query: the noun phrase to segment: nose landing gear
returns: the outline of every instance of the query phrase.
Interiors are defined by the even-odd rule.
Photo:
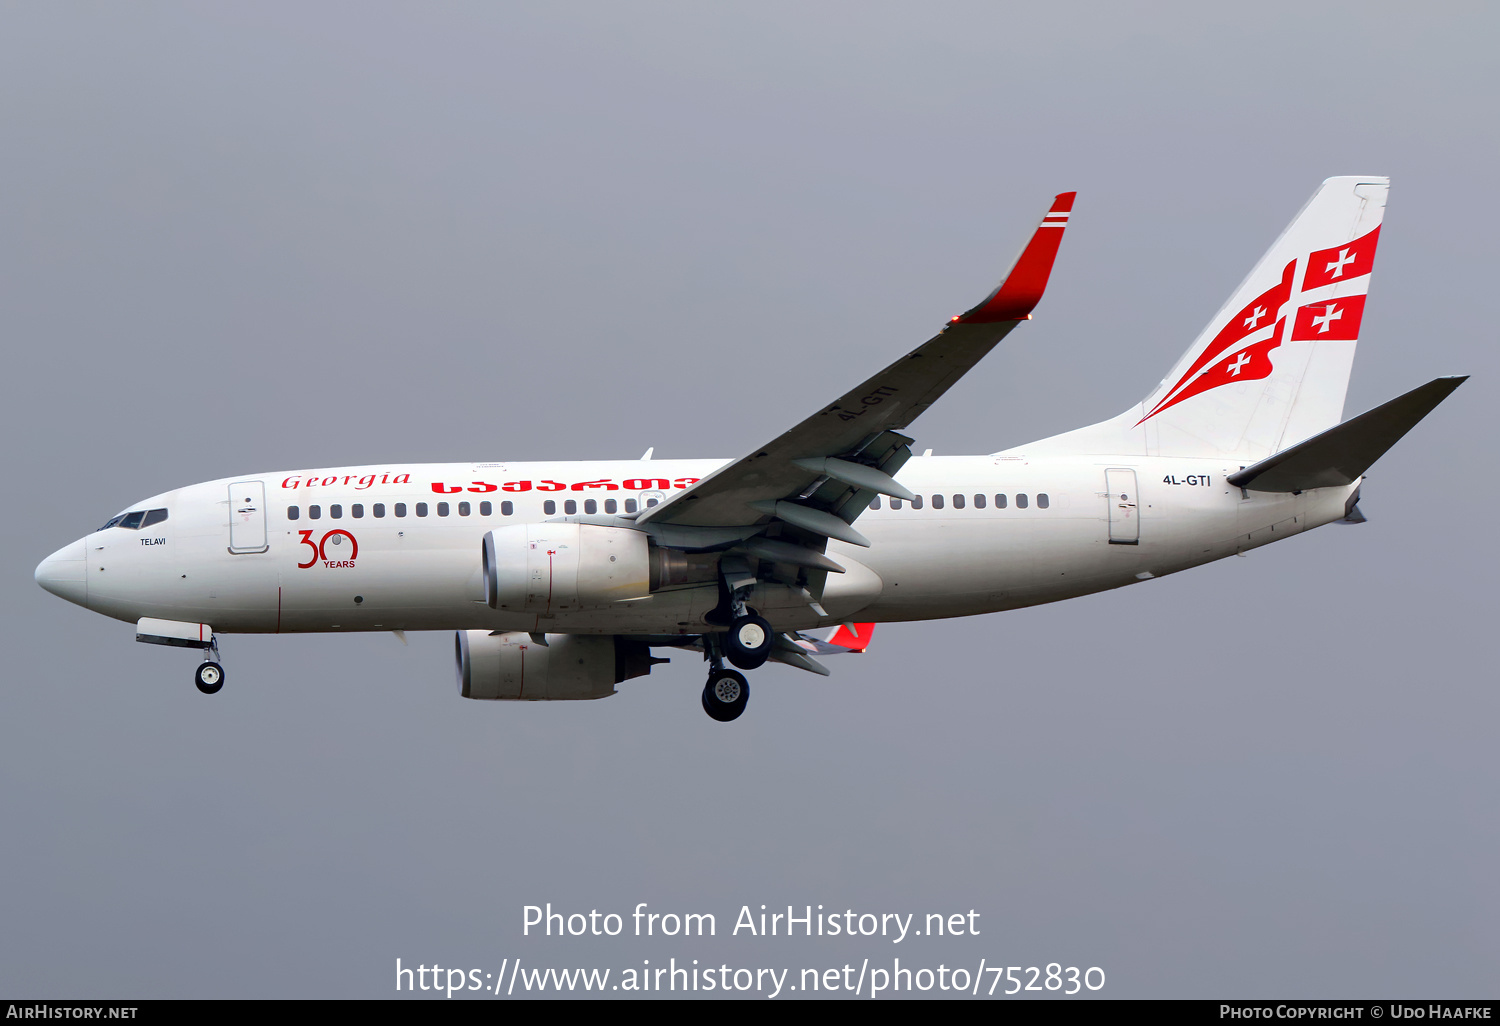
[[[197,668],[194,676],[195,684],[199,691],[205,694],[216,694],[223,686],[225,675],[220,659],[216,635],[204,650],[204,660]]]
[[[208,661],[201,664],[195,672],[195,682],[198,689],[205,694],[215,694],[223,687],[224,676],[221,664],[213,661]]]

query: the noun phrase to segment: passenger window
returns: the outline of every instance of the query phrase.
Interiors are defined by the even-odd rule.
[[[140,511],[133,511],[125,515],[121,520],[118,526],[123,528],[135,530],[140,528],[142,520],[145,515],[145,510]]]
[[[415,504],[415,515],[418,517],[426,517],[429,511],[428,506],[425,502]]]
[[[880,510],[882,506],[882,501],[880,496],[876,495],[871,501],[868,508],[872,510]]]
[[[403,518],[407,516],[407,507],[405,503],[394,503],[394,515],[399,518]]]
[[[294,505],[287,508],[287,519],[290,521],[297,521],[300,517],[300,508]]]
[[[618,510],[618,501],[612,498],[607,498],[604,503],[604,511],[608,514],[615,514]]]
[[[361,504],[354,504],[351,508],[351,514],[353,518],[358,519],[363,518],[364,514],[364,506]]]
[[[514,508],[512,501],[508,500],[504,500],[501,504],[501,514],[506,517],[513,516]]]
[[[952,498],[954,508],[959,509],[965,508],[966,503],[964,494],[955,494]]]
[[[1024,493],[1018,493],[1016,497],[1016,502],[1017,508],[1023,509],[1028,508],[1029,503],[1028,496]]]
[[[493,515],[493,503],[487,500],[480,503],[480,516],[489,517]]]
[[[566,515],[575,515],[577,512],[577,504],[575,500],[570,499],[564,501],[564,511]]]
[[[1036,497],[1038,509],[1048,509],[1050,505],[1050,496],[1046,493],[1039,493]]]
[[[556,511],[556,504],[554,500],[549,499],[543,502],[544,515],[555,515]]]
[[[584,501],[584,512],[587,514],[593,514],[597,513],[597,501],[593,499],[589,499]]]
[[[382,503],[375,503],[372,508],[373,516],[376,518],[384,518],[386,514],[386,506]]]
[[[441,517],[447,517],[450,513],[450,505],[446,502],[441,502],[437,504],[437,514]],[[419,508],[419,515],[423,515],[420,506]]]
[[[892,510],[901,510],[903,507],[903,500],[896,498],[892,498],[890,501],[890,506]]]
[[[631,498],[624,500],[624,508],[626,513],[633,513],[637,512],[637,500]]]
[[[653,507],[659,503],[659,499],[653,497],[646,500],[646,505],[648,508]]]
[[[343,507],[339,504],[330,505],[329,515],[331,519],[341,519],[343,514]]]
[[[919,510],[923,508],[923,497],[919,494],[914,496],[914,497],[911,501],[912,508]]]
[[[981,493],[976,493],[973,498],[975,508],[980,509],[986,508],[987,502],[986,496]]]
[[[995,508],[1000,509],[1004,509],[1008,507],[1008,502],[1006,494],[1002,493],[997,493],[995,496]]]
[[[308,509],[308,515],[310,520],[317,520],[321,518],[322,513],[321,506],[317,505],[310,505]]]
[[[943,494],[934,494],[932,497],[932,505],[934,509],[943,509],[945,504]]]

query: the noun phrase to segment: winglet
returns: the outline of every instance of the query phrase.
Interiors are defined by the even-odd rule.
[[[1052,205],[1032,237],[1001,284],[982,303],[952,320],[957,323],[977,324],[1028,319],[1031,312],[1042,297],[1072,209],[1077,192],[1066,192],[1056,196]]]
[[[872,640],[874,623],[857,623],[852,625],[856,630],[851,632],[849,624],[842,625],[839,629],[829,640],[829,644],[839,646],[853,652],[863,652]]]

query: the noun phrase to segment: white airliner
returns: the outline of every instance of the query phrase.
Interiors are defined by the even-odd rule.
[[[203,650],[195,682],[207,694],[222,687],[218,633],[455,630],[460,694],[475,699],[546,700],[601,698],[653,667],[652,647],[698,649],[711,667],[701,702],[712,718],[731,721],[745,709],[749,688],[742,673],[771,659],[826,675],[815,655],[864,650],[874,623],[984,614],[1117,588],[1233,555],[1332,522],[1358,522],[1361,478],[1370,465],[1465,379],[1441,377],[1345,423],[1342,412],[1388,190],[1384,177],[1334,177],[1323,184],[1155,390],[1114,419],[986,456],[913,457],[906,428],[1031,312],[1043,293],[1075,196],[1059,194],[999,288],[928,341],[783,434],[736,460],[664,460],[363,466],[247,474],[184,487],[143,500],[41,561],[34,578],[48,592],[136,626],[136,640]]]

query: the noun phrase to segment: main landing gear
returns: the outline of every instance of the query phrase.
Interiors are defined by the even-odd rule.
[[[748,701],[749,690],[747,680],[743,674],[723,667],[719,639],[717,635],[706,635],[704,639],[706,655],[711,667],[707,682],[702,694],[702,704],[705,711],[711,718],[721,722],[731,721],[739,717],[744,711]]]
[[[204,660],[197,668],[194,675],[197,688],[204,694],[215,694],[222,688],[225,676],[218,649],[216,636],[204,650]]]
[[[702,695],[703,708],[710,717],[721,722],[733,721],[742,714],[747,704],[749,691],[747,678],[734,670],[720,669],[711,673]]]
[[[710,623],[722,624],[727,620],[730,628],[724,633],[710,633],[703,636],[704,651],[711,668],[702,699],[704,710],[714,719],[723,722],[734,720],[742,714],[748,701],[748,682],[743,674],[724,668],[722,660],[726,659],[740,670],[754,670],[766,663],[776,641],[776,635],[770,623],[745,604],[757,582],[744,559],[732,556],[720,560],[721,604],[710,615]]]
[[[751,611],[734,619],[723,640],[724,654],[733,665],[744,670],[757,669],[766,662],[774,642],[774,633],[768,621]]]

